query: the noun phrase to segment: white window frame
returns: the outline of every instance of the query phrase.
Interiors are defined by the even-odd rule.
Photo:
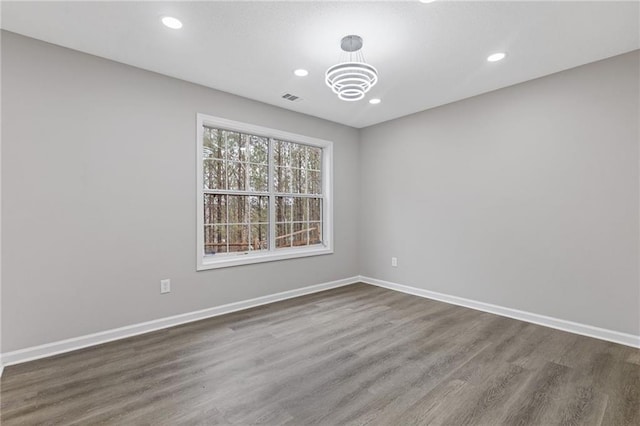
[[[329,254],[333,254],[333,142],[269,128],[198,113],[197,115],[196,150],[197,154],[196,179],[197,196],[196,207],[197,245],[196,250],[198,271],[242,265]],[[269,237],[270,245],[269,250],[252,251],[223,254],[219,256],[204,256],[204,195],[203,158],[204,146],[203,142],[205,126],[290,142],[298,143],[322,148],[322,195],[318,197],[322,199],[323,240],[321,244],[311,246],[274,249],[275,227],[275,193],[273,189],[273,171],[272,144],[270,140],[269,177]]]

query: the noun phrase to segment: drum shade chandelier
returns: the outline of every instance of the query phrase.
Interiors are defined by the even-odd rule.
[[[362,99],[365,95],[378,81],[378,74],[376,69],[365,62],[364,57],[361,51],[363,41],[361,37],[356,35],[347,35],[341,41],[341,47],[344,52],[342,61],[326,70],[326,84],[338,95],[339,99],[346,101],[357,101]]]

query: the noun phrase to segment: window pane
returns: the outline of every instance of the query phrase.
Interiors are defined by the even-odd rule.
[[[204,224],[220,224],[227,223],[226,196],[217,194],[204,194]]]
[[[249,136],[234,132],[226,131],[222,131],[226,138],[227,148],[227,159],[233,161],[247,161],[246,154],[248,144],[248,140]]]
[[[249,190],[256,192],[268,192],[268,165],[250,164],[249,167],[250,178],[249,179]]]
[[[315,170],[321,170],[321,164],[322,152],[321,148],[313,147],[307,147],[307,156],[308,154],[307,163],[307,168]]]
[[[308,181],[308,192],[312,194],[321,194],[322,192],[321,177],[320,172],[316,171],[309,171],[307,179]]]
[[[204,129],[203,144],[203,158],[213,158],[224,159],[225,150],[224,141],[221,132],[217,129],[213,129],[205,127]]]
[[[293,246],[300,246],[307,245],[308,238],[307,233],[308,235],[308,228],[307,223],[293,223],[293,233],[292,231]]]
[[[304,170],[295,168],[291,170],[291,193],[306,193],[307,187],[307,172]]]
[[[229,252],[243,252],[249,250],[249,225],[229,225]]]
[[[304,145],[294,143],[290,143],[291,153],[291,166],[297,168],[304,168],[306,161],[307,147]]]
[[[286,223],[284,224],[276,224],[276,248],[285,247],[291,247],[291,223]]]
[[[318,222],[310,222],[309,225],[309,244],[312,245],[317,244],[321,244],[322,242],[322,223]]]
[[[268,222],[269,208],[269,196],[252,196],[249,197],[250,209],[250,219],[251,223],[263,222],[264,223]]]
[[[227,253],[227,225],[215,225],[213,226],[204,226],[204,237],[205,235],[204,247],[205,255],[213,255],[219,253]]]
[[[260,224],[256,225],[251,225],[251,250],[267,250],[269,246],[268,241],[269,232],[267,224]]]
[[[227,162],[228,187],[229,190],[246,190],[247,172],[247,166],[245,163],[235,162]]]
[[[309,221],[322,221],[322,199],[318,198],[309,198]]]
[[[276,197],[276,222],[283,222],[292,220],[292,209],[293,199],[289,197]]]
[[[210,159],[210,160],[205,159],[203,162],[203,175],[204,189],[226,189],[225,168],[225,163],[221,160]]]
[[[287,167],[291,166],[291,143],[282,141],[274,141],[274,158],[275,166],[280,167]]]
[[[248,196],[228,195],[228,223],[245,224],[249,222],[249,215]]]
[[[300,222],[308,220],[308,202],[307,198],[295,197],[293,198],[292,213],[292,220]]]
[[[275,172],[274,181],[276,192],[283,192],[287,193],[290,192],[291,176],[291,169],[284,167],[276,167]]]
[[[268,139],[266,138],[255,136],[250,136],[249,143],[249,161],[255,163],[268,164]]]

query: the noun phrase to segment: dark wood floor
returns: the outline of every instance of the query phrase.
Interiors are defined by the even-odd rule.
[[[362,284],[357,284],[127,339],[63,355],[6,368],[0,390],[2,425],[61,424],[171,425],[196,424],[336,425],[340,424],[407,425],[418,424],[473,425],[640,425],[640,351],[635,349]]]

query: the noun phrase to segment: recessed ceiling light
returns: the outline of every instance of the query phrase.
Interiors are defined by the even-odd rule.
[[[506,57],[506,53],[502,52],[498,52],[498,53],[491,54],[491,55],[487,57],[487,61],[492,62],[500,61]]]
[[[181,21],[176,18],[168,16],[164,16],[161,20],[164,25],[169,28],[174,29],[178,29],[182,28],[183,25]]]
[[[381,99],[377,98],[373,98],[369,100],[369,103],[372,104],[379,104],[381,101]]]
[[[426,4],[431,3],[437,0],[418,0],[422,3]]]
[[[309,73],[307,70],[303,69],[296,69],[294,72],[295,75],[300,77],[304,77],[308,75]]]

